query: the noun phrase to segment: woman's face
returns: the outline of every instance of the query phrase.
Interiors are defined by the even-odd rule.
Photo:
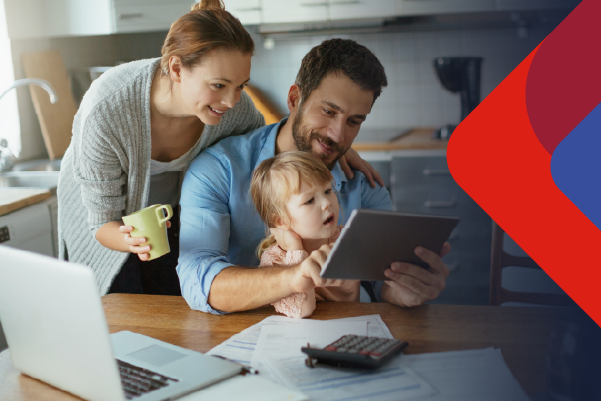
[[[299,194],[292,194],[286,206],[287,211],[290,218],[290,228],[303,239],[325,239],[330,238],[336,233],[339,211],[339,204],[336,195],[332,189],[331,181],[324,185],[310,185],[302,180]]]
[[[180,75],[181,99],[182,105],[185,109],[184,114],[196,115],[205,125],[215,125],[219,124],[223,115],[239,101],[243,89],[247,84],[250,78],[251,56],[240,52],[221,49],[217,49],[210,52],[196,65],[191,70],[181,69]]]

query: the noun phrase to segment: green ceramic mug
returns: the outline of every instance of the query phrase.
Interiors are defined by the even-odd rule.
[[[122,217],[123,222],[127,225],[135,228],[130,234],[132,238],[145,237],[147,240],[144,245],[150,245],[151,249],[149,253],[150,257],[148,260],[153,260],[170,252],[170,248],[168,240],[166,222],[174,215],[170,204],[162,205],[157,204],[147,207],[127,216]],[[163,210],[167,213],[166,217]]]

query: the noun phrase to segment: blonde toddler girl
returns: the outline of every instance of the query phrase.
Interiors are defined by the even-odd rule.
[[[323,245],[332,243],[339,237],[342,226],[337,225],[339,214],[339,205],[336,194],[332,188],[332,175],[320,159],[309,152],[287,152],[265,160],[257,167],[253,174],[250,191],[257,210],[261,218],[273,233],[263,240],[258,248],[261,266],[282,265],[297,265]],[[329,287],[317,287],[304,293],[293,293],[273,303],[277,311],[291,317],[307,317],[311,315],[316,305],[316,301],[357,301],[359,296],[359,281],[344,281],[341,286]],[[279,229],[283,234],[279,240],[273,235],[274,229]]]

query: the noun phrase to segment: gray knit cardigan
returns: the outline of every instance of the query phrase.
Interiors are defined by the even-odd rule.
[[[106,294],[129,254],[111,250],[102,246],[95,238],[96,231],[107,222],[120,220],[122,216],[130,214],[147,206],[150,183],[151,130],[150,92],[153,78],[161,59],[148,59],[129,63],[110,69],[94,82],[86,94],[74,119],[71,143],[62,161],[58,190],[58,220],[59,258],[90,266],[95,273],[100,294]],[[192,160],[205,148],[228,136],[246,133],[265,124],[263,116],[258,112],[247,94],[243,92],[240,101],[222,117],[220,124],[213,126],[206,125],[198,142],[193,149]],[[180,189],[183,178],[183,172],[180,178]]]

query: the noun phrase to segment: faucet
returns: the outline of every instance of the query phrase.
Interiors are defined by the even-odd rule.
[[[58,101],[58,97],[48,81],[42,79],[32,78],[28,78],[26,79],[21,79],[16,81],[8,88],[0,94],[0,99],[11,90],[23,86],[33,84],[40,86],[47,91],[50,97],[50,101],[53,105]],[[0,171],[10,170],[13,166],[18,156],[9,148],[6,139],[0,138]]]

